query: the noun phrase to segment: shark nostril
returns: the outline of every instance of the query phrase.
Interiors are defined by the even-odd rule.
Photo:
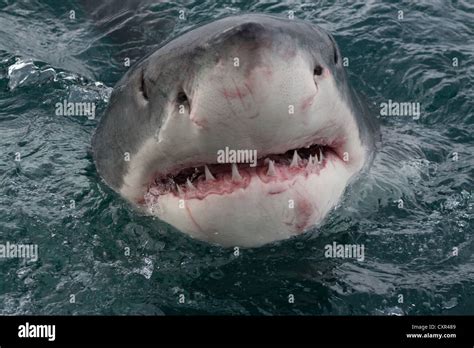
[[[314,68],[314,75],[320,76],[322,74],[323,70],[322,66],[318,65]]]

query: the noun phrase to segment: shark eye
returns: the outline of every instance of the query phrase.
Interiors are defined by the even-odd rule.
[[[322,66],[318,65],[314,68],[314,75],[320,76],[322,74],[323,70]]]
[[[140,85],[139,89],[144,99],[147,101],[149,100],[147,89],[145,81],[144,72],[143,68],[141,72],[141,78],[140,76],[141,82],[140,80]]]

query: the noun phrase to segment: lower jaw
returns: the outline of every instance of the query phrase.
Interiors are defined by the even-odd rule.
[[[194,238],[228,247],[236,246],[247,247],[257,247],[267,243],[292,237],[300,234],[321,222],[329,211],[337,202],[342,194],[351,174],[343,164],[337,161],[329,161],[323,170],[308,173],[304,171],[285,180],[280,176],[264,182],[257,174],[248,176],[245,188],[234,188],[230,193],[220,194],[209,194],[204,197],[182,197],[172,194],[155,197],[149,195],[146,199],[149,212]]]

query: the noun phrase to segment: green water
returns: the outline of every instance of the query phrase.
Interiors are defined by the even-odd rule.
[[[87,4],[71,1],[0,1],[0,242],[38,244],[39,260],[0,259],[0,314],[369,314],[392,315],[421,314],[474,314],[474,244],[472,223],[473,99],[474,6],[469,1],[375,2],[336,3],[325,1],[310,4],[195,1],[184,4],[159,2],[109,18],[103,14],[97,23]],[[95,170],[90,153],[90,138],[105,108],[110,89],[127,70],[123,62],[126,56],[133,62],[175,36],[200,23],[231,14],[258,12],[286,15],[292,9],[297,17],[316,23],[333,33],[344,56],[350,59],[347,69],[353,87],[365,94],[376,115],[382,103],[392,101],[421,103],[421,117],[381,117],[383,144],[368,175],[357,181],[321,228],[294,239],[256,249],[235,251],[195,241],[152,217],[139,215],[122,199],[102,183]],[[97,102],[97,118],[55,116],[55,104],[65,99]],[[325,258],[324,246],[333,242],[362,244],[365,248],[365,260]],[[178,20],[179,9],[185,9],[186,20]],[[69,17],[74,9],[75,19]]]

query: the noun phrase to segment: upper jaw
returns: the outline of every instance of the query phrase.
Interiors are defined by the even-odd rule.
[[[247,150],[256,152],[259,163],[265,159],[275,155],[280,155],[292,150],[308,148],[314,145],[318,145],[325,149],[330,150],[337,157],[342,160],[345,149],[345,136],[341,135],[328,137],[323,135],[319,132],[312,135],[304,136],[294,140],[260,150],[236,146],[224,145],[216,151],[209,151],[207,156],[203,156],[199,151],[195,156],[186,156],[181,160],[177,158],[173,158],[173,163],[167,166],[163,166],[151,174],[148,179],[148,184],[152,184],[156,179],[176,175],[184,169],[195,167],[202,167],[206,165],[218,164],[217,157],[217,152],[226,148],[233,150]]]

